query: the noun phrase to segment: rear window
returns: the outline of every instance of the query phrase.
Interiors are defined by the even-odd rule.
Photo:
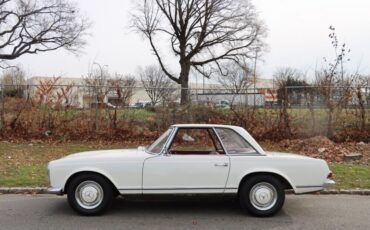
[[[256,153],[256,150],[241,136],[233,130],[232,129],[224,128],[216,128],[216,130],[228,154],[243,154]]]

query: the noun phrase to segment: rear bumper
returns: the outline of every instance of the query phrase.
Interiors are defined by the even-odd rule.
[[[326,179],[322,185],[310,185],[296,186],[296,189],[294,190],[296,194],[310,193],[315,192],[321,191],[327,188],[334,186],[336,184],[334,180],[328,179]]]
[[[56,188],[50,187],[45,191],[49,194],[62,195],[63,195],[63,190],[60,188]]]
[[[335,185],[336,184],[334,180],[328,179],[324,182],[323,187],[326,188],[331,187]]]

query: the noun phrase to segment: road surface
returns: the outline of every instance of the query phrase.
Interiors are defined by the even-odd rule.
[[[110,229],[158,229],[162,230],[167,229],[289,229],[370,229],[370,196],[340,195],[288,195],[282,211],[276,216],[269,218],[256,218],[244,214],[234,200],[214,198],[198,199],[188,199],[144,201],[117,199],[111,208],[104,216],[92,217],[79,216],[69,208],[65,196],[61,197],[50,195],[0,195],[0,230],[10,230],[39,229],[44,230],[59,229]]]

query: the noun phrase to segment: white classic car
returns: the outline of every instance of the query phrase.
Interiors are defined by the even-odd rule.
[[[216,125],[187,124],[172,126],[152,144],[147,148],[95,151],[73,154],[57,160],[51,161],[48,165],[48,173],[50,181],[49,193],[61,195],[66,194],[70,205],[77,212],[84,215],[96,215],[102,213],[117,195],[176,194],[233,194],[237,196],[243,209],[256,216],[271,216],[282,208],[285,198],[285,190],[292,190],[296,193],[307,193],[321,190],[328,186],[336,183],[331,179],[332,174],[324,160],[310,158],[305,156],[281,153],[265,152],[246,130],[238,126]]]

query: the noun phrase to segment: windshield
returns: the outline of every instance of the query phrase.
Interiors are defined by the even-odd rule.
[[[161,151],[169,136],[172,130],[173,129],[169,129],[164,133],[153,143],[147,148],[147,151],[154,154],[159,154]]]

